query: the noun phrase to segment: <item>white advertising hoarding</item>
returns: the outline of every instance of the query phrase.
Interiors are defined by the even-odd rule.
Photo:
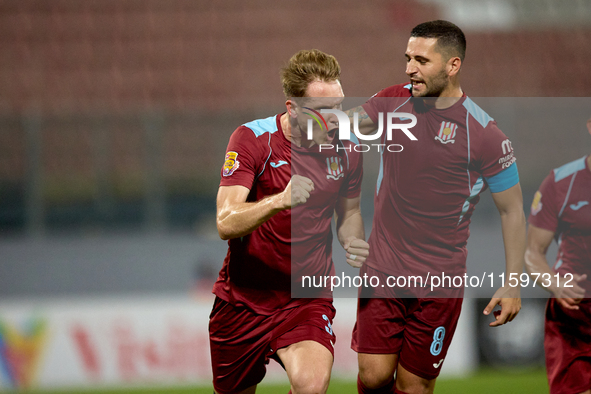
[[[213,301],[211,297],[192,298],[188,296],[160,297],[144,297],[90,298],[74,298],[55,300],[36,300],[3,302],[0,306],[0,388],[34,388],[175,385],[211,384],[211,373],[208,332],[208,319]],[[356,299],[336,299],[337,316],[334,325],[337,335],[333,376],[354,379],[357,374],[357,356],[350,348],[351,331],[355,321]],[[466,299],[463,314],[443,370],[442,375],[462,375],[470,371],[476,365],[475,332],[470,299]],[[271,360],[265,381],[287,381],[286,375],[278,364]]]

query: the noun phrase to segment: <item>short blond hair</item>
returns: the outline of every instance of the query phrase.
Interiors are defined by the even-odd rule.
[[[304,97],[306,94],[306,90],[310,83],[316,81],[331,82],[340,80],[341,69],[335,57],[316,49],[310,50],[302,50],[293,55],[286,66],[281,69],[281,79],[284,93],[286,98],[295,97]]]

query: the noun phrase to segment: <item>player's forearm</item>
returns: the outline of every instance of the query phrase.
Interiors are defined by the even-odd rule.
[[[337,236],[341,245],[344,245],[347,239],[353,237],[358,239],[365,240],[365,234],[363,220],[360,210],[348,215],[341,220],[337,220]]]
[[[376,130],[376,126],[362,106],[358,106],[345,112],[349,118],[351,123],[351,131],[353,131],[356,126],[360,133],[365,135],[371,133]],[[357,114],[357,122],[355,122],[355,114]]]
[[[549,266],[545,255],[542,251],[533,249],[528,247],[525,253],[525,267],[531,278],[536,281],[536,283],[549,292],[554,293],[556,289],[556,285],[555,281],[546,279],[544,278],[552,278],[555,273]]]
[[[223,210],[218,214],[217,225],[220,237],[224,240],[241,237],[251,233],[277,213],[285,209],[283,192],[265,198],[256,202],[251,202],[235,203]]]
[[[522,209],[516,209],[508,212],[501,213],[502,232],[505,249],[506,269],[507,278],[510,278],[510,274],[514,273],[519,276],[523,273],[524,265],[524,256],[526,241],[526,234],[525,217]]]

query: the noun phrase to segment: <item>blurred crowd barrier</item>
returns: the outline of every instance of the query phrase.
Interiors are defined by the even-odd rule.
[[[229,130],[242,120],[235,115],[222,117],[188,113],[160,113],[153,111],[143,113],[115,114],[31,114],[0,116],[0,228],[7,230],[26,230],[30,233],[42,233],[47,229],[112,228],[117,226],[153,229],[172,227],[192,227],[204,215],[211,214],[215,208],[213,198],[217,185],[227,136],[212,138],[221,134],[219,130]]]

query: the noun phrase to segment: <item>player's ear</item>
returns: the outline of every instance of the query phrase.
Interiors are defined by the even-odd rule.
[[[456,76],[459,71],[460,70],[462,61],[459,57],[451,57],[448,61],[446,66],[447,70],[447,74],[450,76]]]
[[[286,107],[288,115],[293,118],[297,118],[297,113],[296,111],[298,107],[296,102],[294,100],[288,99],[285,104],[286,104]]]

